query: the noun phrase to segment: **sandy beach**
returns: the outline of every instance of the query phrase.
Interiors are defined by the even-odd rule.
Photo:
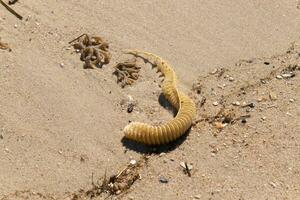
[[[142,164],[130,169],[138,178],[129,187],[108,198],[130,200],[154,199],[229,199],[251,200],[256,199],[300,199],[300,72],[300,3],[295,0],[253,0],[249,1],[227,0],[137,1],[133,0],[123,1],[71,0],[65,1],[20,0],[10,6],[22,16],[23,20],[17,18],[0,4],[0,42],[6,43],[12,51],[0,48],[0,200],[43,199],[51,200],[104,199],[111,194],[99,193],[95,185],[101,185],[104,176],[116,175],[135,161]],[[123,128],[132,120],[154,124],[164,123],[174,117],[172,110],[161,101],[160,76],[139,58],[138,63],[141,68],[138,80],[131,85],[122,88],[113,74],[115,65],[131,57],[122,53],[123,49],[139,49],[157,54],[170,63],[178,77],[178,88],[192,98],[197,106],[197,116],[189,132],[171,144],[155,147],[151,147],[124,140]],[[84,33],[101,37],[109,43],[109,51],[112,55],[110,63],[99,68],[85,69],[79,55],[68,42]],[[129,97],[135,101],[133,112],[126,112]],[[187,163],[191,168],[186,170],[182,164]],[[124,179],[133,178],[128,175]]]

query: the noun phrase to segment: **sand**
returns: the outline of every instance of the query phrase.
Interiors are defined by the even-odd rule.
[[[0,5],[0,40],[8,44],[13,51],[0,50],[0,199],[70,199],[75,194],[81,199],[89,199],[82,194],[92,187],[92,180],[101,179],[106,171],[108,175],[117,174],[133,159],[138,160],[146,153],[149,157],[147,162],[139,171],[141,178],[135,182],[129,190],[112,198],[128,199],[297,199],[300,195],[300,139],[299,114],[300,89],[299,69],[292,66],[300,66],[299,49],[300,17],[296,0],[208,1],[109,1],[83,0],[62,1],[21,0],[11,6],[25,18],[21,21]],[[156,53],[171,63],[180,81],[180,89],[186,92],[197,102],[198,110],[197,122],[187,136],[172,144],[157,148],[145,147],[134,143],[124,142],[122,130],[129,120],[157,123],[172,119],[172,111],[161,106],[158,101],[160,94],[158,74],[148,65],[143,65],[139,80],[131,86],[122,88],[116,83],[116,77],[112,75],[114,64],[126,59],[121,50],[129,48],[139,49]],[[83,33],[87,33],[101,36],[109,42],[113,60],[101,69],[83,69],[83,64],[68,42]],[[132,113],[128,113],[122,104],[130,94],[138,103]],[[227,112],[233,113],[227,125],[218,131],[214,123],[223,119]],[[193,167],[190,177],[182,171],[181,162],[190,163]],[[287,72],[296,76],[281,79],[276,77]],[[242,105],[253,102],[254,108]],[[102,194],[95,199],[104,199],[106,195]],[[166,179],[169,183],[160,183],[161,178]],[[240,105],[233,105],[237,100]],[[245,117],[247,122],[241,122]]]

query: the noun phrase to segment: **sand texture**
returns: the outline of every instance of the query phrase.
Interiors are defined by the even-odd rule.
[[[19,200],[23,199],[46,200],[104,199],[111,194],[109,198],[138,200],[153,199],[209,199],[213,200],[228,199],[253,200],[300,199],[300,9],[298,0],[253,0],[249,1],[231,0],[175,0],[129,1],[106,0],[72,0],[64,1],[20,0],[10,6],[22,16],[23,20],[18,19],[0,4],[0,200]],[[178,76],[178,88],[193,99],[197,107],[197,117],[188,133],[173,143],[157,147],[149,147],[124,139],[122,130],[131,120],[157,125],[174,118],[174,110],[161,94],[159,74],[140,58],[136,60],[138,76],[134,76],[133,83],[122,88],[113,72],[117,64],[133,58],[121,52],[125,49],[137,49],[154,53],[168,61]],[[84,63],[69,42],[83,33],[100,36],[109,43],[110,62],[100,67],[84,68]]]

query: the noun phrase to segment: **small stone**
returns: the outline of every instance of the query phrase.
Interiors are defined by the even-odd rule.
[[[269,94],[269,98],[274,101],[275,100],[277,100],[277,96],[276,93],[271,91]]]
[[[236,106],[240,106],[240,102],[238,101],[234,101],[236,102],[231,103]]]
[[[246,123],[247,121],[244,117],[241,121],[242,123]]]
[[[211,72],[209,73],[212,74],[212,75],[217,73],[218,71],[218,69],[215,69]]]
[[[17,28],[19,26],[16,24],[15,23],[14,28]]]
[[[9,149],[7,147],[4,149],[6,153],[9,153]]]
[[[138,162],[135,160],[130,160],[130,164],[133,165],[134,165]]]
[[[127,112],[130,113],[132,112],[134,108],[134,104],[133,103],[129,103],[127,108]]]
[[[66,50],[70,50],[72,48],[68,47],[67,46]]]
[[[284,78],[280,75],[277,75],[276,77],[277,79],[281,79]]]
[[[229,77],[229,81],[232,81],[230,82],[234,81],[234,78],[233,77]]]
[[[163,152],[159,154],[159,157],[161,157],[165,155],[166,153]]]
[[[259,102],[260,102],[264,99],[261,97],[260,97],[256,100]]]
[[[121,190],[118,190],[114,193],[117,195],[119,195],[121,192]]]
[[[161,183],[168,183],[169,181],[164,177],[160,177],[159,180]]]
[[[254,108],[255,107],[254,103],[250,103],[249,106],[250,108]]]
[[[287,73],[285,74],[281,74],[282,78],[291,78],[295,75],[291,73]]]
[[[213,103],[214,106],[218,106],[218,102],[216,101],[214,102]]]
[[[296,100],[292,98],[288,100],[291,102],[292,103]]]
[[[59,150],[58,153],[61,154],[63,153],[62,150]]]
[[[201,199],[201,195],[196,195],[195,194],[194,199]]]
[[[293,115],[289,112],[285,113],[289,116],[291,116]]]
[[[60,67],[63,68],[64,67],[64,63],[60,63]]]
[[[276,188],[276,184],[273,182],[268,183],[274,188]]]
[[[260,119],[265,120],[266,120],[266,117],[264,116]]]
[[[262,84],[266,84],[266,81],[263,79],[260,80]]]
[[[222,129],[228,124],[224,124],[220,122],[215,122],[214,124],[217,129]]]

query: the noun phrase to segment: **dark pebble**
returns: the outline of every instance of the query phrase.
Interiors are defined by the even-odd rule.
[[[134,105],[133,104],[129,104],[127,108],[127,112],[130,113],[133,111]]]
[[[164,177],[160,177],[159,180],[161,183],[168,183],[169,181]]]
[[[247,121],[245,118],[241,120],[242,123],[246,123]]]

